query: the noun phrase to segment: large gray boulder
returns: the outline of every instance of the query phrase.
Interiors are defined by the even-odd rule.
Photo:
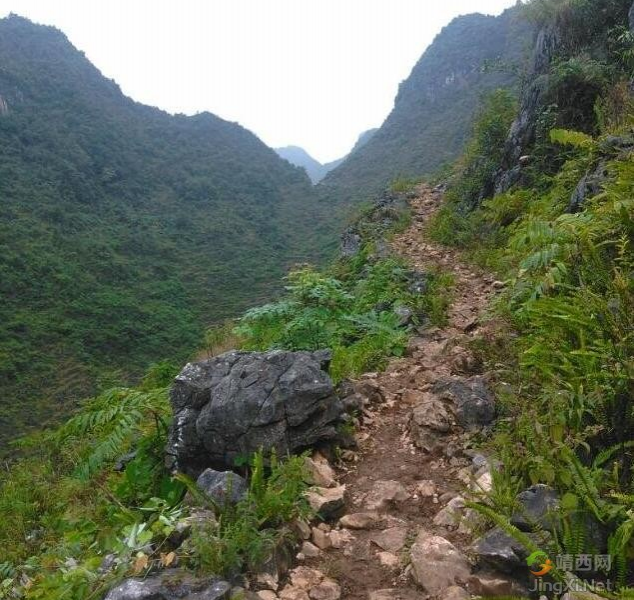
[[[103,600],[228,600],[231,594],[232,586],[225,581],[214,579],[198,579],[189,573],[178,571],[170,571],[143,579],[127,579],[111,590]]]
[[[337,436],[337,427],[343,417],[343,405],[335,393],[332,382],[326,371],[330,357],[328,351],[310,352],[275,351],[262,353],[233,351],[205,361],[188,364],[175,379],[170,396],[174,417],[167,448],[167,463],[169,468],[197,476],[207,467],[223,470],[234,467],[237,458],[248,456],[261,449],[267,452],[274,449],[281,455],[296,452]]]

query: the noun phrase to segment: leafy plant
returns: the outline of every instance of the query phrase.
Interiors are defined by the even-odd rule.
[[[250,464],[250,485],[247,497],[235,506],[224,506],[216,524],[209,523],[195,529],[193,537],[193,553],[190,558],[191,564],[204,573],[229,576],[241,572],[245,567],[255,571],[289,532],[280,527],[298,518],[310,519],[311,511],[304,495],[306,488],[305,456],[290,457],[280,462],[273,452],[266,467],[263,452],[258,452],[252,458]]]

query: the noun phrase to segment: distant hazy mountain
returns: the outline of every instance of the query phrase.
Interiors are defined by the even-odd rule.
[[[301,147],[293,146],[289,146],[275,149],[279,156],[296,166],[303,168],[307,173],[312,182],[315,184],[322,180],[329,172],[343,163],[349,156],[368,142],[377,129],[371,129],[361,134],[351,152],[344,157],[328,163],[323,164],[316,160]]]
[[[329,215],[321,213],[305,171],[291,166],[246,129],[207,113],[191,117],[170,115],[127,98],[113,81],[106,79],[59,31],[15,16],[0,20],[0,338],[0,440],[61,411],[60,404],[93,392],[96,380],[111,381],[139,374],[149,363],[164,358],[183,361],[200,342],[205,326],[269,297],[289,264],[314,259],[329,241],[315,236],[315,226],[327,228]]]
[[[444,164],[457,158],[469,133],[473,116],[482,95],[497,88],[513,86],[517,81],[517,67],[523,63],[532,41],[532,28],[522,19],[518,8],[512,8],[497,17],[473,14],[456,18],[439,34],[414,67],[408,79],[401,84],[392,112],[367,143],[353,152],[341,165],[330,172],[319,185],[321,192],[331,200],[348,202],[362,199],[385,186],[397,176],[417,177],[434,172]]]
[[[287,147],[277,148],[275,150],[279,156],[293,165],[303,168],[312,182],[317,183],[325,176],[327,172],[321,163],[315,159],[302,148],[297,146],[285,146]]]

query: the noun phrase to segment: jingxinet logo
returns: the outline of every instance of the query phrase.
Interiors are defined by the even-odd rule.
[[[541,577],[548,574],[554,567],[553,563],[549,557],[542,551],[535,551],[525,560],[532,574],[537,577]],[[534,571],[535,565],[539,565],[539,569]]]

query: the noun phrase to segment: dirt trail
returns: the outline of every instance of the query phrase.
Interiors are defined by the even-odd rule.
[[[367,600],[372,598],[410,600],[427,596],[413,580],[407,562],[407,550],[420,530],[440,535],[462,550],[471,540],[458,527],[434,525],[434,518],[450,499],[461,493],[465,486],[464,468],[472,464],[469,451],[465,452],[466,434],[458,428],[441,437],[441,447],[430,453],[419,449],[413,443],[409,425],[413,407],[421,403],[436,381],[454,376],[472,377],[477,370],[467,347],[468,340],[483,332],[478,319],[494,294],[496,285],[493,279],[464,264],[456,252],[425,240],[423,236],[424,224],[440,204],[441,196],[423,186],[412,201],[412,224],[391,241],[392,250],[407,259],[414,269],[424,272],[436,266],[455,275],[456,284],[447,327],[422,330],[412,339],[405,357],[392,361],[385,373],[365,375],[361,380],[380,389],[385,401],[365,412],[359,434],[360,451],[350,455],[338,474],[338,480],[346,485],[347,514],[367,512],[369,500],[379,481],[398,482],[406,488],[408,499],[392,503],[368,529],[349,530],[353,537],[339,548],[327,548],[319,557],[305,561],[306,566],[317,568],[341,586],[342,598]],[[386,590],[382,595],[371,594],[379,590]]]

